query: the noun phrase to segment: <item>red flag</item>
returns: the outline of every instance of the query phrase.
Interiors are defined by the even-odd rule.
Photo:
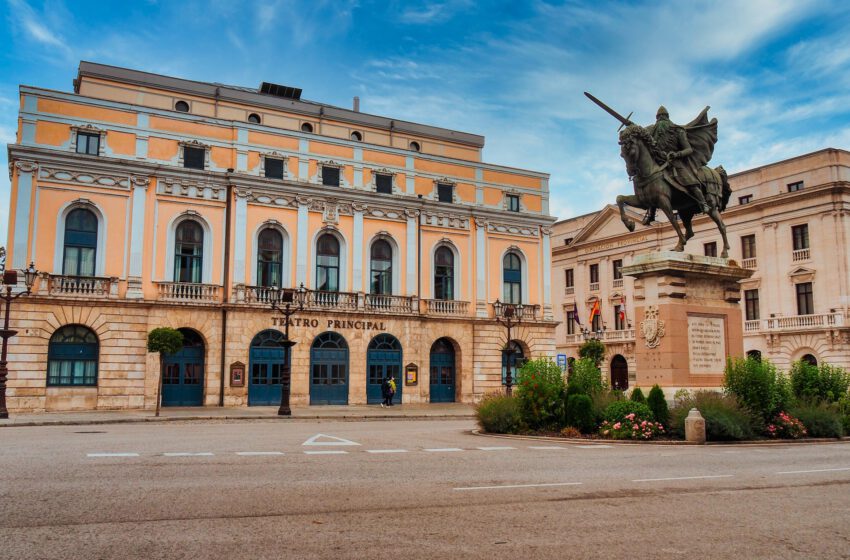
[[[601,314],[600,309],[599,300],[597,299],[594,303],[592,309],[591,309],[589,318],[588,323],[592,324],[594,317]]]
[[[625,300],[625,296],[622,296],[621,299],[620,315],[620,319],[623,323],[624,325],[626,321]]]

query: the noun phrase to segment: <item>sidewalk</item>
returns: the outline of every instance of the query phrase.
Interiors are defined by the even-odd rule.
[[[322,406],[308,406],[292,407],[292,417],[277,417],[277,407],[210,407],[162,408],[159,417],[155,417],[153,410],[82,411],[31,413],[10,413],[10,419],[0,419],[0,427],[29,426],[75,425],[186,421],[218,421],[267,420],[272,421],[313,420],[331,420],[356,421],[390,419],[470,419],[474,417],[473,405],[458,403],[408,404],[384,408],[378,405]]]

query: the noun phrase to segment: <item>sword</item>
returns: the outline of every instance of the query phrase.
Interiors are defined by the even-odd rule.
[[[583,92],[585,96],[616,119],[621,123],[621,127],[618,128],[618,130],[624,126],[628,126],[636,124],[629,119],[633,113],[629,113],[628,117],[624,117],[609,107],[607,105],[591,94],[587,92]]]

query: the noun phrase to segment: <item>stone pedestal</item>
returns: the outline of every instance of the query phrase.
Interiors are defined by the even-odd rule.
[[[752,271],[740,267],[732,260],[667,251],[637,256],[631,264],[622,269],[623,274],[634,277],[636,386],[647,387],[657,384],[663,387],[716,387],[721,385],[727,356],[743,356],[743,331],[739,281],[752,275]]]

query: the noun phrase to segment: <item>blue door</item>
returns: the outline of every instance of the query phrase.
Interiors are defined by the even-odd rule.
[[[278,331],[269,329],[258,333],[251,342],[249,367],[248,406],[280,406],[282,376],[284,365],[288,360],[288,350],[283,346],[284,335]]]
[[[348,351],[347,343],[339,334],[332,332],[326,332],[316,337],[311,347],[310,384],[310,405],[343,405],[348,404]]]
[[[202,406],[204,394],[204,363],[205,347],[203,341],[198,333],[189,329],[179,329],[184,337],[184,347],[175,354],[166,358],[163,376],[162,393],[162,406]]]
[[[453,346],[447,338],[439,338],[432,346],[430,353],[430,402],[454,402],[456,393],[455,354]]]
[[[390,334],[381,334],[372,339],[367,350],[367,403],[376,404],[383,401],[381,387],[384,380],[391,375],[396,383],[396,391],[393,398],[393,404],[402,404],[401,396],[403,384],[401,379],[402,363],[402,348],[399,341]]]

